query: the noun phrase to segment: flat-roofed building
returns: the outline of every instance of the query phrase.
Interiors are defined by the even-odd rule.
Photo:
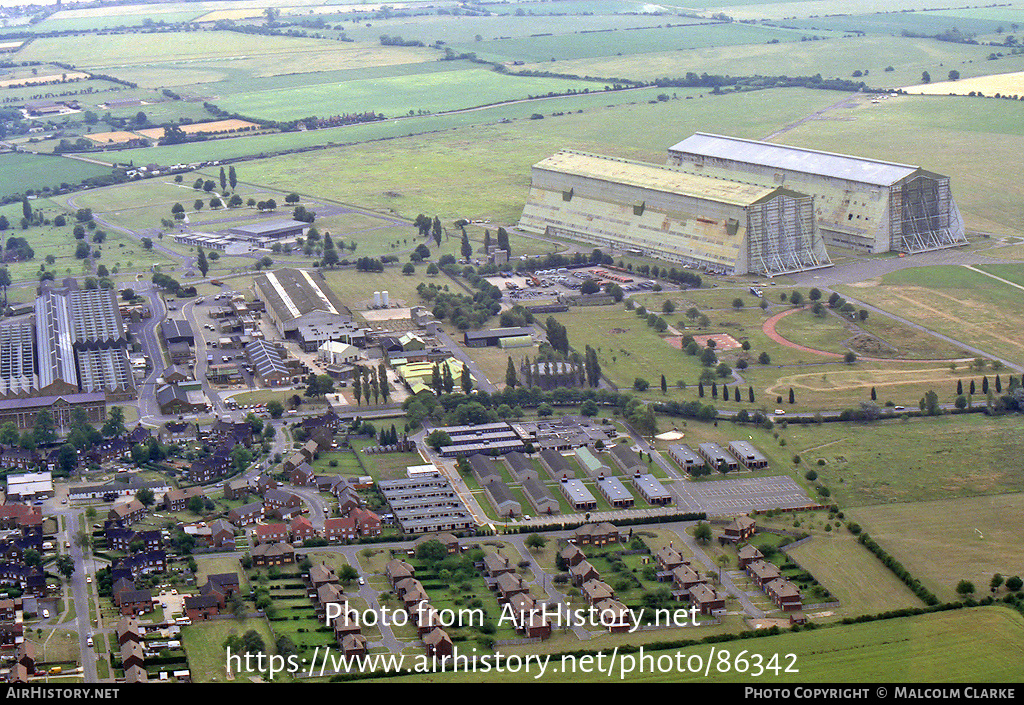
[[[767,468],[769,464],[768,459],[750,443],[746,441],[731,441],[728,445],[729,452],[743,465],[749,469],[756,469]]]
[[[617,477],[604,477],[597,480],[599,490],[613,507],[620,508],[625,508],[632,507],[635,503],[634,497]]]
[[[559,486],[561,490],[574,509],[578,511],[591,510],[597,508],[597,501],[581,480],[568,478],[560,481]]]
[[[6,501],[26,501],[54,497],[54,490],[51,471],[44,471],[7,475]]]
[[[669,455],[684,471],[689,472],[704,465],[704,460],[688,446],[684,444],[674,444],[669,446],[668,451]]]
[[[302,236],[310,224],[301,221],[280,219],[248,225],[244,225],[228,228],[226,232],[231,235],[260,247],[264,247],[269,243],[293,239]]]
[[[631,480],[634,487],[639,491],[646,502],[653,505],[667,505],[672,503],[672,495],[653,474],[645,473],[639,473],[631,476]]]
[[[708,466],[715,470],[721,470],[723,463],[727,471],[731,472],[738,469],[738,462],[729,454],[716,443],[710,442],[698,444],[698,452],[705,460]]]
[[[962,219],[951,192],[949,177],[929,171],[917,166],[707,133],[696,133],[668,149],[667,164],[693,173],[771,187],[783,186],[814,196],[817,223],[828,244],[874,253],[890,251],[912,252],[944,248],[967,243]]]
[[[518,226],[523,230],[586,241],[602,247],[627,248],[647,256],[724,273],[771,275],[831,266],[814,213],[814,198],[806,193],[776,185],[766,186],[689,173],[677,168],[567,150],[563,150],[532,166],[530,191]]]

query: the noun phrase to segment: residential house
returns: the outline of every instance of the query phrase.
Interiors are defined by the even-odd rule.
[[[794,584],[787,580],[780,577],[767,583],[763,587],[766,594],[779,609],[786,612],[797,611],[802,610],[802,599],[799,590]]]
[[[581,591],[582,595],[589,605],[593,606],[605,599],[610,599],[615,597],[614,590],[603,581],[596,579],[592,579],[583,583],[581,587]]]
[[[397,583],[408,578],[413,578],[415,575],[415,569],[408,563],[399,559],[393,559],[386,564],[385,569],[385,575],[393,588]]]
[[[134,499],[129,502],[117,504],[112,507],[108,514],[107,521],[116,526],[127,526],[140,520],[145,516],[146,508],[140,501]]]
[[[294,549],[286,543],[262,543],[252,548],[251,555],[255,567],[274,566],[295,563],[295,557]]]
[[[171,490],[164,495],[163,504],[166,511],[185,511],[190,500],[194,497],[204,497],[204,492],[202,487],[190,487],[183,489],[177,489]]]
[[[449,635],[442,628],[438,628],[423,637],[423,642],[426,648],[427,655],[431,657],[444,657],[451,656],[453,652],[453,644]]]
[[[619,543],[624,539],[618,528],[611,524],[606,522],[596,524],[590,524],[584,525],[576,529],[572,535],[572,540],[578,545],[586,545],[601,546],[613,543]]]
[[[704,615],[716,616],[725,612],[725,597],[705,583],[698,583],[689,588],[690,602],[698,607],[698,611]]]
[[[262,502],[254,502],[231,509],[228,514],[228,518],[231,523],[237,526],[245,526],[256,523],[262,519],[264,515],[264,508]]]
[[[289,531],[292,542],[303,541],[317,537],[317,533],[311,522],[305,516],[297,516],[291,522],[289,526]]]
[[[724,531],[722,538],[725,541],[736,543],[747,540],[756,532],[756,523],[754,519],[746,516],[736,517],[731,523],[726,525]]]
[[[596,580],[600,579],[600,573],[595,567],[586,560],[582,560],[574,566],[570,568],[569,572],[572,585],[576,587],[580,587],[585,583],[591,580]]]
[[[254,529],[253,534],[255,540],[257,544],[280,542],[288,540],[289,534],[287,525],[283,523],[258,524]]]
[[[586,557],[576,544],[569,543],[558,553],[566,567],[570,568],[585,560]]]

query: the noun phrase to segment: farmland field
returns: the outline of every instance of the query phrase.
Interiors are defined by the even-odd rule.
[[[955,81],[947,81],[909,86],[904,89],[911,94],[940,95],[954,94],[959,95],[967,95],[972,92],[981,92],[984,96],[1009,95],[1019,95],[1024,93],[1024,70],[1010,73],[1005,73],[967,78]]]
[[[800,116],[834,102],[836,93],[802,90],[763,91],[745,98],[737,94],[599,109],[542,120],[521,120],[505,124],[475,125],[462,130],[412,136],[391,143],[389,153],[382,157],[379,144],[363,144],[250,162],[246,168],[255,172],[250,181],[290,185],[331,198],[382,210],[391,209],[410,218],[424,211],[439,214],[442,219],[467,218],[490,218],[497,223],[517,222],[528,189],[531,165],[569,145],[576,149],[625,157],[662,161],[667,147],[710,121],[717,121],[717,129],[740,135],[761,136]],[[399,153],[406,168],[394,168]]]
[[[484,69],[428,73],[381,79],[353,80],[333,85],[325,84],[288,90],[260,92],[226,97],[217,102],[225,109],[276,120],[291,120],[309,116],[312,105],[327,106],[326,114],[372,111],[391,116],[420,111],[435,112],[460,109],[554,92],[580,91],[600,88],[593,83],[544,78],[521,78],[506,76]]]
[[[524,65],[524,69],[551,70],[584,76],[618,76],[640,80],[651,80],[666,76],[680,76],[689,71],[722,75],[762,75],[811,76],[817,73],[830,77],[851,78],[855,69],[869,74],[853,80],[863,80],[867,85],[888,88],[919,82],[923,71],[930,71],[934,80],[945,77],[952,65],[965,77],[1017,70],[1024,67],[1024,57],[1014,56],[995,62],[984,61],[992,48],[980,46],[954,45],[932,39],[868,35],[860,36],[833,37],[816,41],[784,41],[772,45],[763,41],[737,45],[690,48],[669,51],[663,47],[654,47],[644,53],[609,54],[585,59],[558,61],[553,65],[546,59]]]
[[[1013,493],[997,495],[856,508],[849,514],[883,547],[942,600],[956,600],[956,584],[963,579],[973,582],[979,596],[989,595],[989,582],[995,572],[1007,577],[1021,574],[1024,563],[1024,550],[1019,539],[1024,527],[1024,495]]]
[[[111,171],[109,167],[66,158],[18,153],[0,154],[0,184],[4,184],[6,189],[15,188],[19,189],[32,188],[39,191],[46,187],[59,187],[63,182],[76,183],[86,178],[109,175]]]

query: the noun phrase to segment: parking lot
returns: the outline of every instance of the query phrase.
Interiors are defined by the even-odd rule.
[[[512,275],[487,277],[488,281],[506,292],[511,300],[555,298],[561,295],[578,294],[584,282],[590,279],[595,280],[602,289],[607,283],[618,283],[626,294],[654,290],[655,281],[631,272],[618,271],[602,265],[589,265],[584,267],[574,268],[570,267],[537,271],[531,275]]]
[[[679,506],[682,511],[703,511],[710,515],[726,514],[734,515],[756,510],[802,507],[814,503],[799,485],[788,475],[764,478],[728,479],[700,482],[684,481],[673,484],[680,498]]]

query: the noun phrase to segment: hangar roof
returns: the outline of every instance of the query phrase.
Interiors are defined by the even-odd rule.
[[[780,194],[805,196],[786,189],[766,187],[689,173],[671,167],[569,150],[563,150],[535,164],[534,168],[627,185],[739,206],[749,206]]]
[[[730,160],[848,180],[881,186],[889,186],[919,170],[917,166],[902,164],[739,138],[699,132],[671,147],[668,151],[696,154],[713,158]]]

